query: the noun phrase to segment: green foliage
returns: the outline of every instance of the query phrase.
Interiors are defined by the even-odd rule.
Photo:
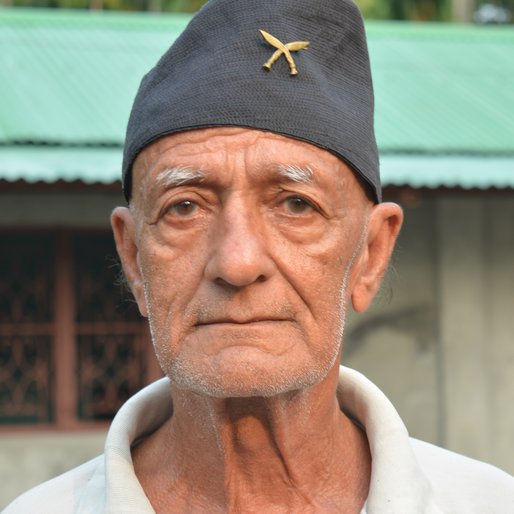
[[[171,12],[195,12],[208,0],[0,0],[0,5],[71,8],[86,8],[131,11],[146,11],[144,10]],[[457,0],[355,0],[361,9],[365,18],[428,21],[451,21],[452,2]],[[514,14],[514,0],[475,0],[475,7],[485,3],[490,3],[506,7]]]
[[[196,12],[207,0],[163,0],[163,10],[170,12]]]
[[[389,17],[390,7],[390,2],[386,0],[357,0],[356,2],[359,6],[365,18],[382,19],[386,19]]]
[[[208,0],[0,0],[0,3],[22,6],[75,8],[96,8],[113,10],[136,11],[152,10],[170,12],[195,12]],[[400,19],[407,19],[411,17],[437,19],[440,6],[446,0],[356,0],[362,10],[365,17],[383,19],[389,18]]]
[[[95,8],[111,10],[134,11],[147,11],[145,10],[172,12],[195,12],[208,0],[0,0],[0,4],[9,5],[20,6],[69,8],[74,9]]]
[[[364,17],[378,19],[414,20],[425,21],[441,21],[447,19],[449,10],[449,0],[356,0],[363,13]]]

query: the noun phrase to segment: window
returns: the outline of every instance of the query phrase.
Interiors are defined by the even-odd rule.
[[[56,426],[62,428],[73,428],[110,420],[124,401],[146,384],[161,376],[150,341],[146,321],[142,319],[134,302],[117,282],[118,267],[111,232],[81,232],[63,231],[45,232],[11,231],[0,234],[0,425]]]

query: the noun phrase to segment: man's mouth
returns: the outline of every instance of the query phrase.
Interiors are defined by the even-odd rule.
[[[216,325],[226,324],[239,325],[245,325],[266,323],[279,322],[284,322],[293,321],[289,318],[278,317],[272,316],[254,316],[250,317],[224,317],[208,319],[199,321],[195,326]]]

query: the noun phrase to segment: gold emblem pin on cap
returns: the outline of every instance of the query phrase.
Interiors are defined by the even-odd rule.
[[[285,56],[290,68],[290,75],[297,75],[298,73],[295,63],[291,55],[291,51],[298,51],[306,48],[310,43],[306,41],[298,41],[284,44],[276,38],[263,30],[259,30],[264,39],[272,46],[277,49],[270,58],[263,66],[267,70],[269,71],[274,63],[283,55]]]

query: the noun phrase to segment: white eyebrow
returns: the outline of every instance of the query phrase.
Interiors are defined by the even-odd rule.
[[[182,185],[191,182],[200,182],[204,180],[205,176],[204,172],[188,167],[172,167],[164,170],[159,173],[156,178],[156,182],[159,186],[172,187]]]
[[[278,164],[277,168],[280,174],[285,178],[292,181],[302,183],[311,183],[313,180],[313,173],[312,169],[308,166],[303,167],[292,165],[286,165]]]

